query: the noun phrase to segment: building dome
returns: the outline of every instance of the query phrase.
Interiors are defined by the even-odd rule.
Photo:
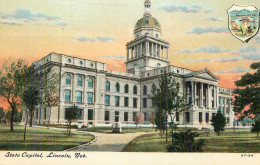
[[[158,23],[157,19],[151,16],[146,16],[144,17],[139,20],[138,21],[135,26],[135,30],[134,28],[135,31],[141,28],[156,28],[160,30],[161,30],[161,26],[159,22]]]
[[[149,0],[145,0],[144,4],[151,4],[151,1]]]

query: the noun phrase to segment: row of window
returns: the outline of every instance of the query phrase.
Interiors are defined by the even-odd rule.
[[[106,95],[105,98],[105,105],[109,106],[110,104],[110,95]],[[120,97],[119,96],[115,96],[115,106],[120,106]],[[127,107],[129,106],[129,98],[128,97],[124,97],[124,106]],[[136,108],[137,108],[137,98],[133,98],[133,107]]]
[[[106,121],[110,121],[110,111],[105,111],[105,115],[104,120]],[[124,122],[125,122],[129,121],[129,112],[124,112]],[[115,111],[115,121],[118,122],[119,120],[119,111]],[[135,118],[137,114],[137,112],[133,112],[133,116],[132,120],[135,121]],[[144,121],[147,121],[147,112],[144,112]]]
[[[76,101],[81,103],[83,102],[82,91],[76,91]],[[65,93],[65,101],[71,101],[71,90],[67,90],[66,88]],[[87,93],[88,103],[93,103],[93,92],[89,92]]]
[[[106,91],[110,91],[110,82],[108,81],[106,81],[105,87]],[[115,92],[120,92],[120,84],[117,82],[115,85]],[[129,85],[127,84],[125,84],[124,89],[124,93],[129,93]],[[145,84],[143,87],[143,95],[147,95],[147,87]],[[133,94],[137,94],[137,87],[138,86],[134,85],[133,90]],[[154,91],[156,90],[156,86],[154,83],[152,86],[152,90]]]
[[[78,86],[82,87],[83,83],[83,79],[82,76],[78,76],[77,79],[77,86]],[[94,84],[94,82],[93,78],[88,78],[88,86],[89,88],[93,88]],[[67,74],[69,75],[66,75],[66,85],[71,85],[71,75]]]

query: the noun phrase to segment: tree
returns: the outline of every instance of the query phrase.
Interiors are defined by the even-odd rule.
[[[152,112],[149,118],[149,123],[150,121],[153,125],[153,129],[154,128],[155,122],[156,117],[154,112]]]
[[[136,125],[136,129],[138,124],[142,124],[145,123],[144,118],[144,114],[141,112],[137,113],[134,117],[134,122]]]
[[[13,121],[14,123],[21,122],[22,118],[22,112],[19,112],[16,108],[14,111]],[[8,118],[9,122],[12,114],[12,111],[10,107],[9,107],[5,115],[6,117],[7,120]]]
[[[195,137],[198,137],[199,135],[199,134],[195,132],[193,133],[190,129],[186,132],[174,133],[174,141],[173,145],[168,145],[167,149],[169,153],[170,152],[201,152],[203,151],[203,147],[205,143],[204,139],[200,139],[196,141],[195,142]]]
[[[218,135],[219,136],[221,131],[224,131],[225,123],[226,125],[226,120],[224,116],[220,110],[218,110],[217,114],[213,116],[212,117],[211,124],[214,128],[214,130]]]
[[[5,119],[5,113],[3,109],[4,108],[0,108],[0,123],[2,123],[2,120]]]
[[[168,73],[165,71],[161,76],[160,80],[159,81],[159,88],[155,87],[156,88],[152,90],[153,96],[151,97],[153,104],[157,111],[156,114],[157,118],[157,122],[159,125],[160,130],[164,128],[160,126],[162,123],[161,119],[165,120],[166,136],[166,145],[167,143],[167,132],[168,114],[170,117],[172,125],[173,123],[177,113],[179,113],[182,111],[186,110],[188,105],[185,102],[185,97],[182,96],[180,92],[180,86],[179,84],[174,77],[173,73]],[[171,133],[173,136],[174,127],[171,127]],[[172,135],[172,137],[172,144],[174,140]]]
[[[48,68],[48,69],[43,72],[42,71],[41,87],[40,91],[41,91],[42,104],[46,107],[50,108],[50,110],[48,122],[48,129],[50,125],[51,111],[52,107],[58,106],[60,102],[60,96],[58,86],[60,81],[60,77],[58,73],[52,72],[51,68]]]
[[[260,125],[260,115],[259,115],[255,117],[253,126],[251,130],[253,132],[257,132],[257,137],[259,137]]]
[[[78,107],[77,108],[74,104],[74,106],[72,106],[66,109],[65,112],[65,119],[68,120],[68,130],[70,136],[71,133],[71,125],[73,121],[78,119],[79,118]]]
[[[11,62],[4,64],[3,65],[0,71],[0,96],[4,98],[4,100],[8,103],[12,110],[11,112],[10,121],[10,129],[12,133],[13,131],[14,113],[20,106],[21,101],[19,96],[22,89],[22,85],[21,87],[20,85],[23,80],[19,75],[27,66],[27,65],[24,60],[20,60],[12,62]]]
[[[235,84],[237,87],[238,88],[234,90],[235,97],[234,106],[234,112],[239,113],[243,113],[245,108],[245,107],[249,107],[249,109],[247,113],[250,113],[254,115],[254,116],[258,116],[260,113],[260,66],[260,62],[256,62],[258,63],[252,63],[250,66],[251,69],[256,70],[254,73],[247,73],[241,77],[241,79],[236,81]],[[259,134],[259,131],[256,133]]]

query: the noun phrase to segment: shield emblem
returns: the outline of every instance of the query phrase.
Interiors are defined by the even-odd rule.
[[[243,42],[247,42],[246,43],[258,33],[259,29],[259,9],[252,5],[248,6],[237,5],[233,5],[227,10],[229,18],[229,19],[228,23],[231,34]]]

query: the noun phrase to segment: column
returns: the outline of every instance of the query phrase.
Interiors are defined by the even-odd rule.
[[[143,52],[142,43],[140,43],[140,56],[142,56]]]
[[[203,104],[203,83],[201,83],[200,92],[200,105],[202,108]]]
[[[134,55],[133,48],[134,47],[131,47],[131,58],[132,60]]]
[[[225,115],[226,113],[226,106],[227,108],[226,103],[226,97],[223,97],[224,106],[223,104],[224,108],[223,114]]]
[[[206,102],[208,109],[210,107],[209,104],[210,104],[209,100],[211,99],[209,99],[210,95],[210,88],[208,87],[210,87],[208,83],[207,85],[207,91],[206,96],[207,94],[206,98]]]
[[[162,58],[164,58],[164,45],[162,48]]]
[[[147,47],[148,45],[147,54],[150,54],[150,51],[149,46],[150,42],[148,40],[147,44],[148,42]]]
[[[197,86],[197,82],[194,82],[194,102],[195,100],[194,105],[198,105],[197,104],[196,98],[197,100],[196,96]]]
[[[127,52],[127,60],[129,60],[129,48],[128,47],[126,48]]]
[[[154,56],[154,45],[153,47],[154,44],[152,42],[152,47],[151,56]]]
[[[191,81],[191,85],[192,91],[191,89],[192,94],[191,92],[192,101],[192,105],[194,105],[194,96],[193,98],[194,92],[194,83],[195,82]]]
[[[217,110],[219,105],[218,104],[218,98],[219,100],[218,95],[218,89],[216,85],[215,87],[215,91],[216,103],[215,103]]]
[[[148,54],[148,41],[145,42],[145,46],[146,50],[145,48],[145,54]]]
[[[161,58],[161,45],[158,44],[158,49],[159,47],[158,52],[158,58]]]

